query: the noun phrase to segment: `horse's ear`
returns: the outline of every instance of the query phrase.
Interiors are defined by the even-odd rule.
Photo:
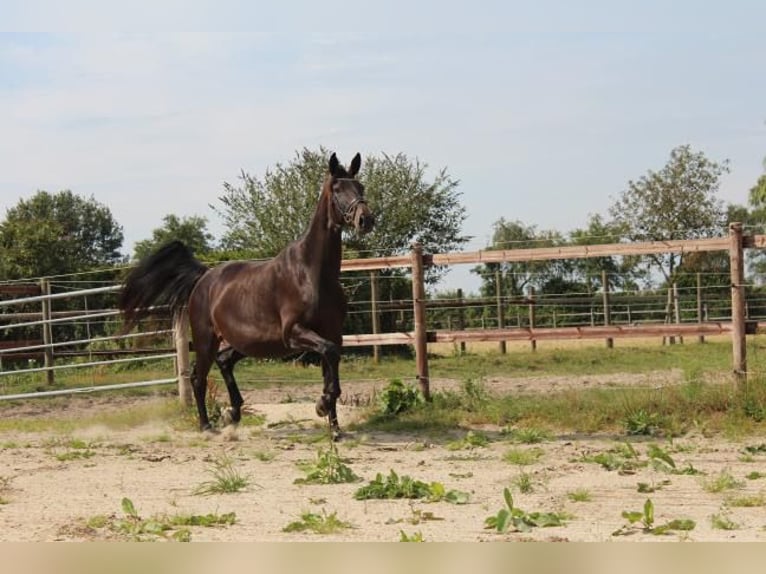
[[[338,171],[339,166],[339,162],[337,158],[335,153],[333,152],[329,160],[329,173],[333,176],[335,176]]]
[[[348,172],[350,177],[355,177],[358,173],[361,166],[361,157],[359,153],[357,153],[352,160]]]

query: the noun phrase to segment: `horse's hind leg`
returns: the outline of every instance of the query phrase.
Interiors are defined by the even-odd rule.
[[[217,345],[217,341],[211,341],[206,344],[199,343],[195,339],[195,350],[196,358],[191,379],[196,405],[198,411],[200,430],[204,431],[212,429],[208,416],[206,404],[207,384],[207,379],[212,363],[212,358],[216,350]]]
[[[234,366],[245,356],[230,347],[229,347],[218,352],[215,360],[226,384],[230,399],[231,409],[230,411],[231,421],[236,424],[241,420],[241,407],[244,402],[237,385],[233,373]]]

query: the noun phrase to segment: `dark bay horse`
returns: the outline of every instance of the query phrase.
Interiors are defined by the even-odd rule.
[[[240,421],[243,401],[233,375],[234,365],[244,357],[278,357],[312,350],[322,357],[323,392],[316,405],[317,415],[327,418],[334,433],[339,433],[336,404],[341,392],[338,372],[346,299],[340,281],[342,227],[353,226],[359,234],[372,231],[375,219],[364,198],[364,187],[356,178],[362,159],[357,153],[346,171],[333,153],[329,160],[329,172],[324,181],[318,203],[307,231],[269,261],[231,261],[209,268],[197,260],[182,242],[171,242],[141,261],[125,278],[119,303],[124,319],[124,329],[128,330],[149,313],[151,306],[168,305],[174,316],[188,306],[193,348],[196,358],[192,374],[192,383],[201,431],[211,429],[205,402],[208,373],[215,361],[227,385],[231,406],[230,414],[233,422]]]

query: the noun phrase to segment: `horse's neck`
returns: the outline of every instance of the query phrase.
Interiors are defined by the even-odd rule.
[[[312,266],[316,266],[318,276],[326,276],[339,277],[341,260],[341,229],[337,226],[329,224],[329,195],[323,192],[308,229],[303,239],[303,247],[304,253]]]

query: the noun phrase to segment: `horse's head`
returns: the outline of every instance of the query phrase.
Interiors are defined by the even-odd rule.
[[[341,226],[346,225],[353,226],[358,234],[365,234],[371,231],[374,226],[375,218],[364,197],[364,187],[356,178],[361,165],[361,157],[359,153],[355,155],[347,171],[339,162],[334,152],[329,159],[329,176],[326,182],[331,198],[331,220],[337,225]]]

